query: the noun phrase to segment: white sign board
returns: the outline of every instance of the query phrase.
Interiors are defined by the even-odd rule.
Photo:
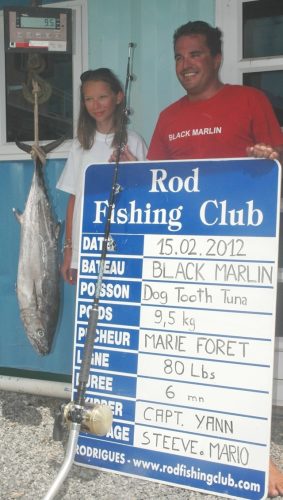
[[[101,291],[97,335],[86,397],[87,402],[105,402],[113,408],[114,420],[111,431],[103,439],[81,432],[75,463],[162,482],[168,484],[230,497],[257,499],[266,496],[271,422],[271,403],[277,276],[280,171],[278,162],[269,160],[237,159],[229,160],[158,162],[123,164],[119,166],[119,183],[122,187],[112,212],[111,235],[116,244],[116,250],[108,252]],[[98,273],[114,165],[92,165],[86,170],[81,239],[80,267],[78,280],[74,364],[74,394],[75,398],[89,311],[92,306]]]

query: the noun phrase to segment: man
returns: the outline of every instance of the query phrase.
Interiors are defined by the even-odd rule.
[[[174,47],[177,77],[188,94],[161,112],[151,142],[148,154],[150,160],[186,159],[195,158],[215,158],[252,156],[268,158],[278,158],[282,150],[283,138],[279,125],[269,102],[262,92],[253,88],[234,85],[224,85],[219,78],[219,70],[221,63],[221,32],[217,28],[213,28],[201,21],[196,21],[180,27],[174,34]]]
[[[149,147],[148,160],[224,158],[232,158],[250,156],[283,160],[283,135],[270,103],[262,92],[250,87],[223,84],[218,76],[222,59],[221,40],[221,31],[201,21],[187,23],[176,30],[174,34],[174,48],[177,76],[187,94],[161,112]],[[268,496],[283,496],[283,475],[270,459],[269,483]]]

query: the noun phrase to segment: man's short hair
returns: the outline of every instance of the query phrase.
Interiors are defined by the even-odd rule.
[[[175,30],[173,38],[174,50],[176,45],[177,40],[182,36],[188,36],[193,35],[200,34],[205,36],[207,45],[210,50],[212,57],[222,53],[222,34],[220,30],[211,26],[207,23],[203,21],[196,21],[192,22],[188,22]]]

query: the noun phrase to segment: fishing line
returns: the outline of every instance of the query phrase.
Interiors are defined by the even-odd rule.
[[[128,46],[128,54],[126,74],[126,80],[124,92],[124,108],[122,113],[118,139],[118,144],[114,167],[111,190],[110,190],[107,214],[102,245],[98,275],[95,288],[95,294],[89,316],[81,366],[79,373],[77,392],[75,399],[62,409],[59,420],[55,421],[54,427],[62,425],[62,419],[68,423],[70,427],[66,453],[64,461],[51,487],[43,500],[52,500],[56,495],[68,474],[75,457],[78,438],[80,430],[83,425],[87,431],[100,436],[107,434],[111,427],[112,423],[112,412],[108,406],[104,405],[96,405],[90,409],[85,406],[85,394],[89,376],[98,320],[99,306],[102,285],[107,254],[109,250],[114,250],[114,243],[110,234],[111,222],[111,217],[116,198],[122,187],[118,183],[119,166],[121,156],[124,146],[124,131],[129,113],[128,104],[129,85],[133,78],[131,71],[131,65],[134,43],[130,42]]]

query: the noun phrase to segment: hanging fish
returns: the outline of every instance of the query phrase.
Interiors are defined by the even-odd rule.
[[[23,214],[13,208],[15,215],[21,226],[20,246],[17,279],[17,295],[21,317],[28,339],[37,353],[43,356],[50,352],[53,338],[56,328],[58,319],[60,302],[59,283],[59,262],[58,241],[60,229],[60,224],[54,219],[51,208],[45,183],[43,169],[46,153],[52,150],[62,142],[63,138],[39,148],[17,142],[18,147],[31,154],[34,158],[34,172],[29,193]]]

